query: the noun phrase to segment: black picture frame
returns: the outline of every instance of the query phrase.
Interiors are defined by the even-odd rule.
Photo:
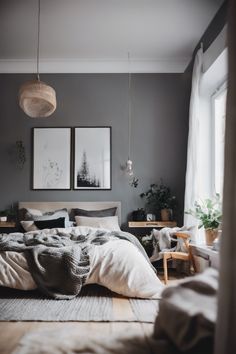
[[[82,126],[80,127],[74,127],[74,152],[73,175],[73,190],[112,190],[112,130],[111,126]]]
[[[72,164],[72,131],[71,127],[34,127],[32,130],[32,176],[31,180],[32,182],[31,190],[49,190],[53,191],[64,190],[71,190],[71,184],[72,180],[71,176]]]

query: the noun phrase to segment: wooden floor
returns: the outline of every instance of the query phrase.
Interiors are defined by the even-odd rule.
[[[78,335],[81,333],[87,333],[91,335],[93,333],[100,334],[104,336],[114,333],[121,332],[131,332],[143,337],[148,341],[147,337],[153,332],[153,323],[131,322],[0,322],[0,354],[10,354],[16,347],[18,343],[23,336],[31,331],[46,330],[61,330],[73,327],[73,329],[78,330]],[[131,311],[130,305],[128,299],[116,299],[113,310],[121,315],[124,310],[127,315],[127,311]]]
[[[73,326],[73,328],[78,329],[78,334],[81,332],[101,334],[103,335],[120,332],[125,331],[123,332],[131,331],[138,335],[144,337],[146,341],[153,330],[153,323],[133,322],[0,322],[0,354],[10,354],[16,347],[22,336],[31,331],[55,329],[53,330],[65,329]],[[123,313],[132,315],[132,311],[128,300],[123,298],[122,299],[116,298],[113,304],[113,311],[115,312],[116,316],[120,314],[124,319]],[[170,284],[174,284],[178,281],[179,277],[174,274],[169,276]],[[161,279],[162,275],[158,274]]]

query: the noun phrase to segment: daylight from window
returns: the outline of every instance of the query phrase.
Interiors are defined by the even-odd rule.
[[[214,127],[214,145],[213,149],[214,153],[214,185],[215,193],[223,194],[223,189],[224,167],[224,153],[225,131],[225,127],[226,105],[227,90],[224,84],[224,88],[221,88],[213,97],[213,109],[214,115],[213,113]]]

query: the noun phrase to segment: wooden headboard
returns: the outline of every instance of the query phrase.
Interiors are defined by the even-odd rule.
[[[120,225],[121,223],[121,202],[117,201],[116,202],[110,201],[106,202],[100,201],[98,202],[19,202],[18,206],[19,208],[20,209],[25,208],[38,209],[44,211],[51,211],[63,208],[67,208],[69,215],[70,213],[72,208],[78,208],[88,210],[99,210],[106,209],[114,207],[117,207],[117,212],[119,223]]]

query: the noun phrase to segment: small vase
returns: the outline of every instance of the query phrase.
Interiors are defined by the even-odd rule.
[[[213,241],[217,238],[218,234],[218,229],[205,229],[205,236],[206,244],[207,246],[211,246],[213,245]]]
[[[169,221],[170,219],[170,214],[169,209],[165,208],[161,210],[161,220],[164,221]]]

